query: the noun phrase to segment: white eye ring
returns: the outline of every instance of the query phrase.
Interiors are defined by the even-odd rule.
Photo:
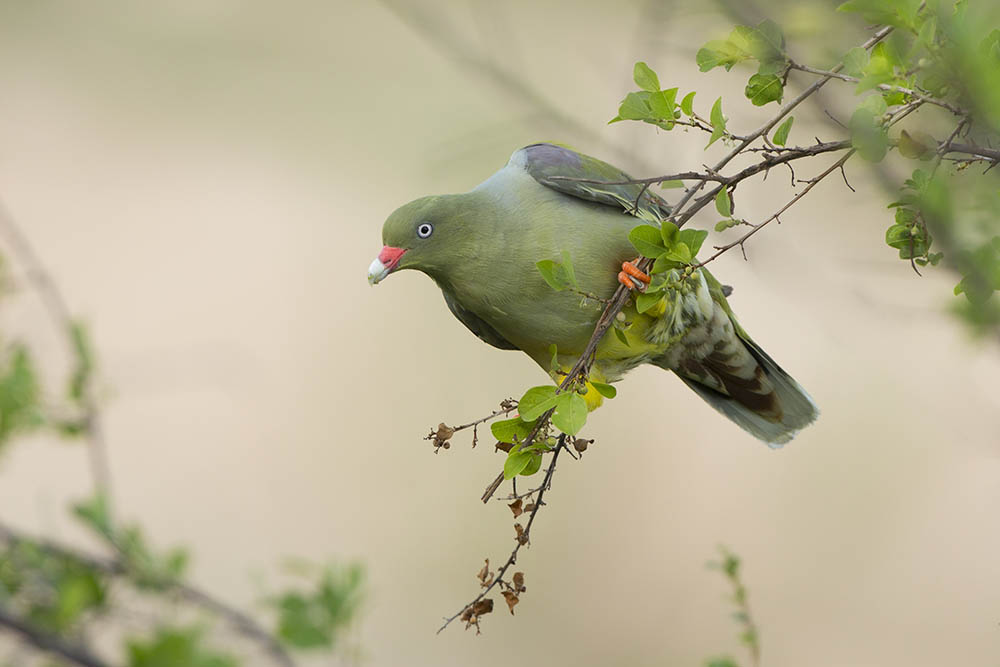
[[[431,236],[433,232],[433,225],[428,222],[424,222],[419,224],[417,228],[417,234],[419,238],[425,239]]]

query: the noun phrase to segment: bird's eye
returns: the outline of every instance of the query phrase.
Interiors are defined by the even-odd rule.
[[[431,236],[433,232],[433,226],[430,222],[425,222],[418,225],[417,229],[417,233],[418,237],[423,238],[427,238]]]

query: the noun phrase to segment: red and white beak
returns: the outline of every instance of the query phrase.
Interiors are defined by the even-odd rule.
[[[369,284],[374,285],[381,281],[395,269],[406,249],[384,246],[378,256],[371,264],[368,270],[368,280]]]

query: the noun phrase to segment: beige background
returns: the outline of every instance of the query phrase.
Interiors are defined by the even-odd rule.
[[[766,113],[741,101],[742,74],[698,74],[692,51],[728,21],[682,6],[518,3],[501,9],[470,3],[428,5],[486,60],[456,57],[443,38],[427,40],[380,5],[358,2],[267,4],[224,0],[85,4],[7,0],[0,4],[0,196],[27,231],[76,310],[91,323],[99,350],[117,503],[125,516],[141,518],[158,544],[187,543],[196,553],[192,578],[235,603],[250,604],[258,597],[251,573],[270,571],[286,555],[366,561],[371,595],[356,635],[370,665],[695,665],[709,655],[739,651],[723,580],[704,566],[723,542],[742,555],[768,666],[995,664],[1000,653],[1000,570],[997,348],[976,346],[945,312],[954,278],[937,269],[920,280],[881,243],[889,219],[859,165],[849,170],[857,196],[834,178],[749,245],[749,263],[733,253],[717,262],[716,274],[737,288],[732,303],[755,338],[808,388],[824,411],[819,422],[783,451],[771,452],[722,419],[666,372],[641,368],[620,385],[620,397],[592,417],[587,433],[599,441],[581,462],[562,465],[532,546],[520,560],[529,588],[515,616],[493,614],[479,638],[456,627],[435,637],[438,621],[474,594],[481,558],[505,555],[512,544],[508,509],[476,500],[502,463],[487,445],[470,451],[467,437],[436,457],[421,436],[436,422],[469,420],[545,377],[525,356],[486,348],[449,315],[434,285],[418,273],[397,274],[373,291],[364,272],[380,245],[380,223],[395,207],[421,194],[469,189],[504,163],[512,150],[538,139],[560,139],[644,173],[695,167],[725,150],[701,154],[704,137],[605,122],[628,89],[633,60],[646,58],[666,82],[701,90],[696,103],[704,112],[721,93],[735,130],[751,130]],[[37,438],[6,452],[0,463],[0,512],[6,520],[71,540],[82,539],[63,507],[90,489],[83,448]],[[5,308],[4,329],[31,334],[56,377],[64,358],[35,298],[23,294]],[[760,220],[791,195],[786,170],[740,191],[740,214]],[[512,72],[577,122],[547,118],[535,103],[483,74],[483,64]],[[799,43],[811,45],[834,28],[795,12]],[[827,124],[800,116],[791,137],[836,136]]]

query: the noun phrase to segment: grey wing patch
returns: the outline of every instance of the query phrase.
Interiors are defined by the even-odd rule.
[[[508,341],[491,326],[471,311],[462,307],[448,292],[442,291],[444,298],[449,309],[457,319],[481,340],[496,348],[507,350],[515,350],[520,349]]]
[[[582,154],[560,145],[549,143],[537,143],[525,147],[514,153],[509,164],[522,168],[541,184],[562,193],[589,201],[614,207],[624,212],[649,221],[657,223],[669,216],[671,208],[665,200],[641,185],[635,184],[613,184],[632,179],[627,173],[601,160]]]

